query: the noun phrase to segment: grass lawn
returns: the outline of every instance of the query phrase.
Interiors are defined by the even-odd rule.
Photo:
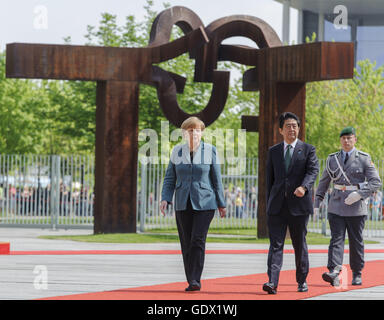
[[[142,233],[107,234],[87,235],[55,236],[40,236],[41,239],[47,239],[66,240],[86,242],[101,243],[159,243],[178,242],[179,240],[176,229],[155,229]],[[228,243],[269,244],[269,239],[257,239],[255,229],[221,229],[211,228],[208,235],[207,242]],[[329,239],[330,238],[317,233],[307,233],[307,243],[310,245],[329,245]],[[285,244],[291,244],[291,240],[287,239]],[[373,241],[367,241],[364,243],[378,243]]]

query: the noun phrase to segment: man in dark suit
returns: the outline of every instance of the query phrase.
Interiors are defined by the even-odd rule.
[[[268,273],[269,281],[263,285],[263,290],[271,294],[276,294],[278,285],[280,271],[282,266],[284,243],[288,227],[295,253],[296,271],[296,278],[299,293],[308,291],[306,280],[309,269],[308,251],[306,241],[307,226],[309,215],[313,213],[312,188],[319,171],[318,161],[314,147],[299,140],[298,136],[300,127],[300,120],[294,113],[286,112],[279,117],[279,132],[283,137],[284,141],[271,147],[268,152],[267,167],[267,223],[269,231],[270,245],[268,256]]]

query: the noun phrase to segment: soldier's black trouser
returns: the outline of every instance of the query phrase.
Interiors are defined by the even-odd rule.
[[[362,270],[364,266],[364,252],[363,231],[365,224],[366,216],[353,216],[346,217],[337,215],[332,213],[328,213],[329,222],[331,231],[331,239],[328,252],[328,264],[327,266],[330,272],[334,271],[340,271],[343,264],[344,247],[346,231],[348,231],[350,267],[353,272],[359,274]]]

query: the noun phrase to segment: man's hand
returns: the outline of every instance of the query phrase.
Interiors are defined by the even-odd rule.
[[[296,195],[298,197],[303,197],[305,195],[306,189],[303,187],[301,186],[297,188],[296,189],[294,193],[294,195]]]
[[[351,205],[356,202],[360,200],[361,199],[361,195],[358,192],[354,191],[352,192],[351,192],[345,200],[345,204],[350,205]]]
[[[314,208],[314,215],[317,216],[319,215],[319,208]]]
[[[168,201],[163,200],[162,202],[161,200],[160,206],[160,210],[163,215],[164,217],[166,213],[167,212],[165,212],[167,208],[168,203],[166,202]]]
[[[226,208],[224,207],[220,207],[218,208],[220,215],[220,217],[223,218],[226,216]]]

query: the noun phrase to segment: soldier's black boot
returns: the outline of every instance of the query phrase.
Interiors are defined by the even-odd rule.
[[[353,272],[353,276],[352,285],[362,285],[362,281],[361,274],[360,272]]]
[[[331,284],[333,286],[338,287],[340,284],[339,276],[339,272],[337,271],[334,271],[330,272],[326,272],[322,274],[322,279],[327,282]]]

